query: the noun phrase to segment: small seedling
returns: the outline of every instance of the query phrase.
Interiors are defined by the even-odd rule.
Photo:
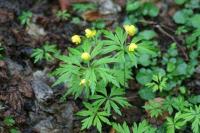
[[[19,18],[21,25],[29,25],[32,17],[33,16],[32,12],[28,11],[23,11],[21,15],[20,14]]]
[[[66,11],[68,10],[65,10],[61,11],[57,11],[56,16],[59,20],[68,20],[71,15]]]

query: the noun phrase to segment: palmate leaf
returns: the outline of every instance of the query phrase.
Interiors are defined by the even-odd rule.
[[[43,59],[44,51],[41,49],[38,48],[33,50],[33,54],[30,56],[36,58],[34,59],[34,63],[35,63]]]
[[[105,54],[115,51],[120,51],[122,48],[120,46],[116,45],[109,45],[109,46],[104,47],[104,49],[102,49],[102,53]],[[105,44],[109,44],[109,42],[107,41],[103,41]],[[112,41],[110,41],[111,43],[112,44]]]
[[[146,108],[144,109],[149,112],[151,117],[156,117],[156,118],[161,115],[162,115],[163,112],[162,105],[160,102],[156,102],[153,100],[149,100],[149,103],[142,107]]]
[[[124,87],[128,87],[128,80],[132,78],[131,68],[128,67],[126,63],[126,68],[125,69],[121,67],[117,66],[111,70],[110,70],[114,77],[116,77],[117,83],[118,81],[120,85]]]
[[[110,63],[115,63],[119,61],[115,58],[111,57],[107,56],[109,57],[104,57],[100,59],[93,61],[92,64],[94,67],[101,65],[109,64]]]
[[[121,47],[123,49],[126,38],[127,40],[127,35],[122,28],[118,27],[117,27],[115,31],[115,33],[113,33],[110,31],[105,31],[103,32],[106,38],[107,38],[109,39],[105,41],[108,42],[105,44],[112,45],[117,45]]]
[[[102,32],[104,33],[105,37],[109,39],[110,40],[104,40],[105,44],[108,45],[116,45],[121,46],[121,42],[120,42],[118,37],[116,36],[114,35],[116,34],[112,34],[114,33],[107,31]]]
[[[192,107],[188,108],[187,107],[181,115],[181,118],[185,120],[185,122],[189,122],[192,123],[192,129],[193,133],[199,133],[200,129],[200,106],[195,105],[192,109]]]
[[[104,49],[103,45],[104,47],[104,43],[102,42],[98,42],[98,43],[94,48],[91,53],[91,57],[93,58],[97,56],[98,55],[103,53],[102,50],[103,49]]]
[[[96,68],[96,71],[103,80],[105,83],[110,82],[114,85],[118,87],[120,86],[119,83],[120,82],[117,82],[116,78],[115,78],[109,68],[105,68],[101,67],[100,68]]]
[[[67,64],[74,64],[78,66],[81,66],[81,61],[80,57],[75,56],[71,56],[61,55],[63,56],[59,56],[56,58],[62,61]]]
[[[53,72],[52,71],[52,75],[57,76],[55,77],[59,77],[58,78],[54,84],[52,85],[54,86],[59,84],[62,83],[66,82],[66,81],[71,79],[71,76],[75,74],[76,75],[78,75],[80,71],[80,68],[76,66],[68,64],[63,64]]]
[[[32,55],[30,56],[34,58],[34,63],[35,63],[43,59],[48,60],[46,61],[50,61],[54,59],[54,57],[58,57],[60,52],[56,49],[56,45],[55,44],[51,44],[47,42],[41,47],[43,48],[38,48],[34,49]]]
[[[143,120],[143,121],[138,124],[138,126],[135,122],[132,128],[133,132],[134,133],[156,133],[156,128],[155,128],[148,124],[149,123],[145,120]]]
[[[118,132],[116,133],[130,133],[130,130],[126,122],[122,123],[124,124],[114,123],[112,123],[113,128]]]
[[[179,112],[177,113],[176,113],[174,118],[167,117],[167,123],[166,121],[167,129],[167,133],[175,133],[175,129],[181,129],[181,127],[182,127],[186,124],[184,120],[183,122],[183,119],[181,117],[181,113]]]
[[[124,97],[124,93],[123,89],[116,88],[112,88],[110,94],[108,94],[106,88],[102,88],[98,91],[97,91],[98,93],[90,97],[90,99],[95,100],[94,105],[99,107],[104,105],[104,109],[109,113],[110,113],[112,108],[117,114],[121,115],[120,107],[126,107],[131,106],[128,102],[126,98]]]
[[[86,109],[82,110],[77,113],[77,115],[85,117],[87,117],[80,122],[82,122],[82,126],[81,130],[90,128],[92,125],[96,127],[100,133],[102,130],[102,123],[105,123],[109,125],[111,124],[108,118],[106,118],[110,116],[110,114],[104,111],[99,112],[101,111],[97,110],[99,109],[98,106],[93,106],[92,104],[86,103],[84,101],[84,107],[85,105]]]
[[[155,57],[156,54],[153,47],[151,45],[153,44],[150,42],[145,42],[147,41],[143,42],[145,41],[142,42],[138,44],[138,49],[137,49],[139,53],[147,54],[152,55],[154,55]]]
[[[143,121],[137,124],[138,123],[134,123],[132,127],[132,132],[135,133],[156,133],[156,128],[155,128],[150,125],[149,124],[146,120],[143,120]],[[125,121],[123,124],[116,123],[112,123],[113,128],[118,132],[116,133],[131,133],[130,129],[129,128],[129,127]]]
[[[97,78],[95,72],[93,68],[89,68],[87,69],[86,69],[85,73],[84,73],[86,81],[89,81],[89,84],[91,91],[92,96],[94,94],[96,90]]]

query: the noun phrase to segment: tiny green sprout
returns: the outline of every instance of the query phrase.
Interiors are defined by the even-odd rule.
[[[33,15],[32,12],[28,11],[23,11],[21,15],[19,17],[20,23],[23,25],[29,25],[30,23],[30,21]]]
[[[179,91],[182,93],[180,94],[185,94],[186,92],[186,87],[183,86],[179,88]]]
[[[68,10],[64,10],[62,11],[60,10],[56,12],[56,17],[60,20],[68,20],[68,19],[71,15],[66,11]]]
[[[143,106],[145,110],[149,113],[152,118],[154,117],[155,118],[159,117],[157,116],[162,116],[163,112],[164,111],[162,107],[162,103],[163,101],[149,100],[148,104],[145,104],[145,106]]]
[[[22,133],[16,128],[11,128],[10,131],[10,133]]]
[[[34,58],[34,63],[35,63],[42,60],[43,59],[45,59],[47,61],[52,61],[56,55],[59,55],[59,51],[57,49],[55,44],[53,44],[46,42],[42,48],[37,48],[33,50],[33,52],[31,56],[32,57]]]
[[[7,116],[3,119],[5,120],[3,121],[6,126],[14,126],[15,125],[15,121],[12,116]]]
[[[146,86],[150,88],[155,92],[159,90],[160,92],[164,91],[162,90],[166,88],[166,86],[167,82],[166,84],[167,78],[163,77],[160,73],[157,75],[153,75],[152,79],[153,81],[149,83],[146,84]]]

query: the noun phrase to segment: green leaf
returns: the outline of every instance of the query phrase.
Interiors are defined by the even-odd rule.
[[[83,110],[78,112],[77,115],[82,116],[83,116],[86,118],[81,121],[82,123],[81,131],[82,130],[87,128],[88,130],[92,125],[96,127],[100,133],[102,130],[102,123],[106,123],[106,124],[110,125],[110,122],[108,118],[106,118],[110,116],[110,114],[104,111],[100,112],[99,111],[99,107],[88,103],[84,103],[84,106],[87,108]]]
[[[200,23],[199,25],[200,19],[200,14],[197,14],[193,15],[190,19],[191,25],[195,28],[200,28]]]
[[[146,54],[141,54],[138,59],[138,63],[144,66],[147,66],[151,64],[150,55]]]
[[[126,5],[126,11],[129,12],[127,13],[132,12],[136,10],[141,6],[141,2],[140,1],[136,1],[132,2],[133,1],[128,1]]]
[[[174,15],[173,17],[174,21],[178,24],[185,24],[187,20],[188,15],[187,17],[184,13],[185,12],[179,11],[177,11]]]
[[[188,0],[175,0],[175,3],[179,5],[185,4],[184,3]]]
[[[156,129],[150,125],[148,123],[146,120],[141,121],[143,122],[138,123],[138,126],[135,122],[132,128],[133,132],[134,133],[156,133]]]
[[[140,88],[139,93],[140,97],[145,100],[150,100],[155,98],[155,93],[152,91],[153,90],[146,87],[145,87],[141,89]]]
[[[143,9],[143,15],[148,15],[152,17],[156,17],[157,16],[159,12],[159,8],[154,4],[150,2],[146,2],[145,4],[144,2]]]
[[[140,69],[136,76],[137,81],[141,84],[144,85],[152,80],[152,71],[150,69],[146,69],[142,68],[143,69]]]
[[[157,36],[155,35],[157,35],[155,31],[151,30],[145,30],[141,32],[140,31],[139,36],[141,36],[142,39],[149,40],[153,39],[153,38]]]
[[[188,101],[194,104],[199,104],[200,102],[200,95],[195,95],[197,96],[193,96],[189,97]]]
[[[114,123],[112,123],[113,128],[118,132],[116,133],[130,133],[130,130],[126,122],[122,123],[124,124]]]
[[[124,97],[124,91],[122,89],[118,88],[112,88],[110,93],[109,95],[106,89],[107,88],[100,88],[103,90],[97,90],[97,93],[100,93],[98,94],[96,94],[90,97],[90,99],[95,99],[95,102],[92,104],[99,107],[104,107],[105,110],[109,113],[111,113],[111,109],[112,109],[117,113],[120,115],[121,115],[120,107],[129,107],[130,105],[127,100],[128,99]]]
[[[3,121],[5,125],[9,126],[13,126],[15,123],[15,121],[12,116],[7,116],[3,119],[5,120]]]

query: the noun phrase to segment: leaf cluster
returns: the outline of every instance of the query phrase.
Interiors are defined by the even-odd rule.
[[[59,55],[59,51],[57,50],[56,45],[48,42],[47,42],[40,48],[38,48],[34,49],[32,54],[31,57],[34,58],[34,63],[36,63],[44,59],[44,60],[48,61],[52,61],[55,57]]]
[[[33,15],[31,11],[23,11],[19,17],[19,18],[21,25],[28,25],[30,22]]]

